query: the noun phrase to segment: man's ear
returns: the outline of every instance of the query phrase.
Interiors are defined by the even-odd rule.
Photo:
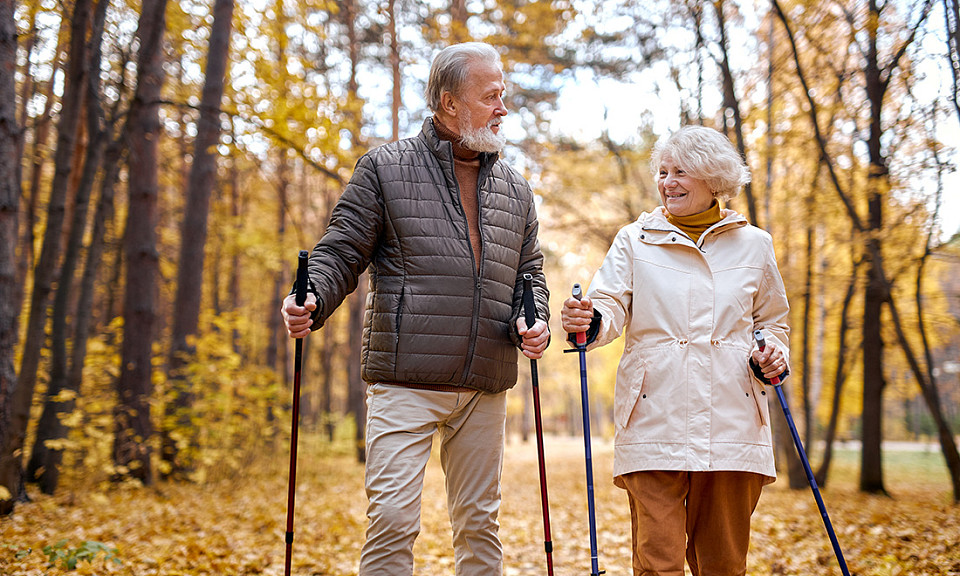
[[[451,117],[456,117],[457,113],[457,104],[455,99],[451,92],[447,91],[444,91],[441,96],[440,103],[445,114]]]

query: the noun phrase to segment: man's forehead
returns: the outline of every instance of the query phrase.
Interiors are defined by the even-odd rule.
[[[504,86],[504,78],[501,68],[486,64],[471,66],[467,79],[467,84],[471,86],[486,88],[494,88],[498,86],[502,89]]]

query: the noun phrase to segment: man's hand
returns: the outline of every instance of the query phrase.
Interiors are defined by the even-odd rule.
[[[531,328],[527,328],[525,319],[521,316],[517,321],[517,329],[522,339],[521,349],[524,355],[532,359],[539,359],[545,350],[549,342],[549,327],[545,321],[538,319]]]
[[[291,338],[303,338],[309,334],[312,323],[311,315],[317,306],[316,296],[312,293],[308,292],[303,307],[297,305],[293,294],[287,296],[284,300],[282,306],[281,311],[288,333]]]

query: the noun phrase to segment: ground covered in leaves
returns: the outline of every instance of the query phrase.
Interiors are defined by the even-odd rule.
[[[74,574],[173,575],[282,575],[286,513],[287,452],[284,446],[269,456],[259,457],[242,478],[213,479],[203,484],[162,484],[152,487],[89,485],[49,497],[31,493],[33,502],[18,506],[13,516],[0,519],[0,575],[70,574],[69,561],[75,561]],[[856,456],[840,454],[830,485],[822,492],[852,575],[960,575],[960,508],[953,504],[942,456],[933,450],[887,454],[885,480],[892,497],[862,495],[856,491]],[[299,463],[293,571],[297,575],[355,575],[365,525],[362,468],[348,455],[306,436],[302,438]],[[747,569],[750,575],[823,575],[840,573],[811,491],[790,491],[783,479],[766,488],[753,521],[753,540]],[[547,438],[548,480],[556,575],[589,574],[590,564],[582,438]],[[546,574],[536,452],[531,443],[510,442],[503,474],[504,501],[500,518],[507,576]],[[629,515],[625,493],[611,485],[612,448],[598,440],[593,447],[600,566],[609,576],[630,575]],[[441,472],[435,457],[427,473],[421,534],[415,549],[418,575],[454,574]]]

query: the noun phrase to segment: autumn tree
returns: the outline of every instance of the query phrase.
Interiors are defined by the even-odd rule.
[[[859,212],[849,189],[841,184],[819,117],[819,107],[811,95],[790,20],[780,3],[774,0],[773,4],[779,19],[787,31],[798,76],[803,84],[811,122],[831,186],[841,199],[860,242],[867,269],[867,282],[864,296],[862,353],[863,385],[861,474],[860,487],[865,492],[885,493],[881,461],[883,398],[885,384],[882,321],[881,317],[884,305],[889,312],[896,328],[898,340],[941,432],[939,436],[954,486],[954,498],[960,497],[960,458],[951,434],[943,431],[946,425],[930,384],[924,376],[904,336],[893,291],[893,280],[885,265],[883,238],[890,233],[884,218],[884,211],[894,204],[891,192],[895,187],[890,171],[891,157],[882,142],[890,127],[883,125],[883,112],[892,107],[889,95],[893,81],[899,78],[910,80],[908,52],[931,8],[932,1],[921,2],[909,14],[914,21],[899,25],[901,33],[895,42],[888,42],[884,34],[898,25],[883,10],[894,10],[890,5],[881,5],[871,0],[863,10],[863,17],[872,25],[866,26],[867,33],[854,39],[863,58],[863,89],[867,99],[866,122],[867,171],[864,186],[867,213],[865,217]],[[855,25],[858,14],[846,10],[846,20]],[[888,47],[888,53],[882,53],[882,47]]]
[[[190,470],[193,466],[189,452],[197,450],[196,442],[191,431],[196,425],[191,414],[193,399],[191,387],[184,369],[195,350],[189,339],[196,338],[200,316],[210,197],[216,183],[218,148],[221,130],[221,101],[224,90],[234,5],[233,0],[215,0],[200,109],[183,219],[176,295],[168,370],[168,387],[170,391],[165,408],[166,417],[162,431],[162,457],[173,473]],[[178,434],[187,435],[185,457]]]
[[[124,244],[126,270],[123,315],[125,320],[121,359],[121,373],[116,385],[118,401],[115,411],[116,426],[113,456],[118,473],[131,476],[149,485],[153,480],[150,443],[154,428],[150,412],[150,403],[153,395],[152,372],[152,345],[155,338],[158,261],[156,245],[157,199],[157,152],[160,129],[158,110],[163,79],[162,41],[165,29],[167,0],[146,0],[143,5],[137,32],[140,48],[137,67],[137,84],[128,119],[129,172],[138,176],[128,183],[128,211]]]
[[[79,368],[70,366],[70,360],[79,361],[68,352],[68,319],[73,319],[76,324],[85,326],[76,317],[89,311],[70,307],[75,301],[74,281],[76,271],[80,265],[82,246],[87,230],[87,217],[96,178],[102,165],[104,153],[109,136],[104,125],[99,73],[93,72],[86,75],[82,88],[88,139],[81,175],[73,201],[73,215],[66,232],[67,239],[53,306],[53,319],[51,331],[51,365],[43,411],[37,426],[36,436],[26,471],[26,480],[38,482],[45,493],[53,493],[58,482],[63,450],[62,442],[67,430],[64,419],[75,408],[74,396],[79,393],[80,378],[69,378],[70,371]],[[87,71],[99,71],[101,63],[101,46],[108,1],[99,0],[94,10],[90,35]],[[73,347],[82,346],[74,333]]]
[[[77,0],[74,5],[71,20],[71,36],[64,92],[68,96],[62,101],[60,117],[57,126],[57,137],[54,174],[47,206],[47,217],[41,251],[33,271],[33,286],[17,388],[14,393],[8,445],[1,449],[13,454],[19,454],[24,444],[42,350],[45,343],[45,329],[49,313],[48,302],[59,263],[68,192],[72,188],[71,175],[78,131],[80,127],[81,108],[84,78],[87,73],[86,38],[91,18],[92,2],[88,0]]]
[[[19,480],[19,455],[9,449],[12,403],[17,385],[17,377],[14,367],[14,355],[18,337],[17,321],[16,244],[20,189],[18,178],[18,143],[21,136],[16,120],[14,70],[16,61],[17,37],[13,0],[0,0],[0,70],[4,72],[0,76],[0,516],[8,514],[13,510]]]

